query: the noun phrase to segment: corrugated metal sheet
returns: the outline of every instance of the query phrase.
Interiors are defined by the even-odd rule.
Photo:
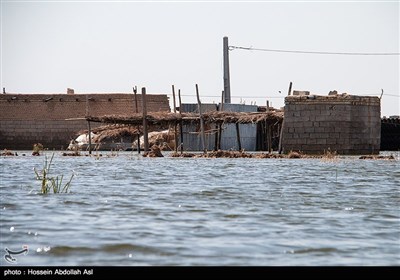
[[[256,149],[257,124],[239,124],[240,137],[241,141],[241,148],[247,151],[255,151]],[[236,124],[225,124],[223,127],[223,131],[221,139],[221,149],[226,150],[238,150],[237,136],[236,131]]]
[[[184,150],[189,151],[202,151],[202,146],[200,132],[200,125],[184,125],[183,130]],[[250,151],[255,151],[256,147],[257,125],[253,124],[240,124],[239,127],[241,143],[241,148]],[[224,124],[221,140],[221,149],[226,150],[232,149],[237,151],[238,147],[236,132],[236,124]],[[239,112],[257,112],[257,106],[253,105],[233,104],[224,104],[224,111]],[[217,134],[213,131],[212,133],[206,133],[206,150],[214,150],[216,141],[215,140]],[[198,112],[198,104],[182,104],[182,112]],[[202,112],[213,111],[217,110],[217,104],[202,104]],[[211,126],[206,126],[204,130],[214,130],[217,128],[213,125]]]
[[[200,129],[200,125],[183,125],[183,144],[184,150],[189,151],[201,151],[203,150],[202,146]],[[215,133],[207,133],[205,141],[206,142],[205,146],[207,150],[214,150],[215,146]],[[199,112],[197,104],[182,104],[182,112],[194,112],[198,113]],[[217,110],[217,104],[202,104],[202,112],[215,111]],[[206,125],[205,130],[207,131],[216,127],[207,127]]]
[[[258,107],[257,105],[253,105],[235,104],[224,104],[223,107],[223,111],[238,112],[257,112]],[[220,107],[220,104],[219,105]]]
[[[256,151],[257,124],[240,124],[239,127],[240,134],[241,144],[242,149],[249,151]],[[221,139],[221,149],[226,150],[232,149],[233,150],[238,150],[237,136],[236,131],[236,124],[225,124],[223,127],[223,131]],[[232,104],[223,104],[223,111],[240,112],[257,112],[257,105]]]
[[[193,104],[185,103],[187,104],[182,104],[182,112],[193,112],[198,113],[198,104]],[[202,112],[216,111],[217,109],[217,104],[202,104]]]

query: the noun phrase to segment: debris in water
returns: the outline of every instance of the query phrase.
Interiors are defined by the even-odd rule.
[[[143,154],[143,157],[163,157],[163,155],[162,155],[160,147],[156,145],[153,145],[150,150],[150,151]]]
[[[362,156],[358,159],[363,159],[380,160],[395,160],[394,156],[392,155],[388,156],[384,156],[370,155],[365,155],[367,156]]]
[[[17,153],[13,153],[12,151],[5,149],[4,148],[3,152],[0,153],[1,156],[15,156],[19,155]]]

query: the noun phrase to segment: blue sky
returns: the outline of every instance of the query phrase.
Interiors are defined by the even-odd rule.
[[[1,86],[6,88],[8,92],[33,93],[64,93],[68,87],[74,88],[76,93],[105,92],[131,92],[132,86],[146,86],[149,93],[171,93],[171,85],[181,89],[184,102],[195,102],[195,83],[199,84],[202,102],[219,102],[223,84],[222,43],[223,36],[228,36],[230,45],[248,47],[274,49],[338,52],[399,52],[399,2],[283,2],[162,2],[128,2],[64,1],[60,2],[38,1],[1,1]],[[382,115],[400,115],[399,56],[348,56],[300,54],[231,50],[230,57],[232,102],[265,105],[267,97],[275,108],[283,105],[283,99],[292,80],[294,89],[325,95],[332,90],[358,95],[380,95],[383,88]]]

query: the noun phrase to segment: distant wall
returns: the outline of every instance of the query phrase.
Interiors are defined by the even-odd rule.
[[[118,115],[127,115],[135,112],[135,102],[133,94],[120,93],[100,94],[14,94],[9,93],[0,95],[0,149],[31,149],[34,143],[42,143],[46,148],[53,149],[67,148],[69,140],[76,137],[76,133],[83,129],[87,129],[87,122],[84,120],[65,120],[73,118],[82,118],[86,115],[98,116],[115,114]],[[170,111],[168,96],[160,94],[147,94],[147,107],[149,112],[166,111]],[[140,94],[138,94],[138,110],[141,112],[142,103]],[[101,125],[92,123],[92,127]]]
[[[327,150],[336,151],[340,154],[375,154],[379,153],[380,147],[381,130],[380,107],[380,99],[377,97],[366,97],[346,95],[320,96],[311,95],[307,96],[289,96],[285,98],[284,125],[283,137],[282,141],[284,150],[287,152],[291,150],[314,154],[320,154]]]
[[[384,151],[399,151],[400,149],[400,118],[396,117],[392,117],[388,118],[383,118],[381,122],[381,144],[380,149]]]

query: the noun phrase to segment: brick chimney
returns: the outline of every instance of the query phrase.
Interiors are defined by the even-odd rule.
[[[74,94],[74,89],[70,88],[67,88],[67,94],[70,95]]]

